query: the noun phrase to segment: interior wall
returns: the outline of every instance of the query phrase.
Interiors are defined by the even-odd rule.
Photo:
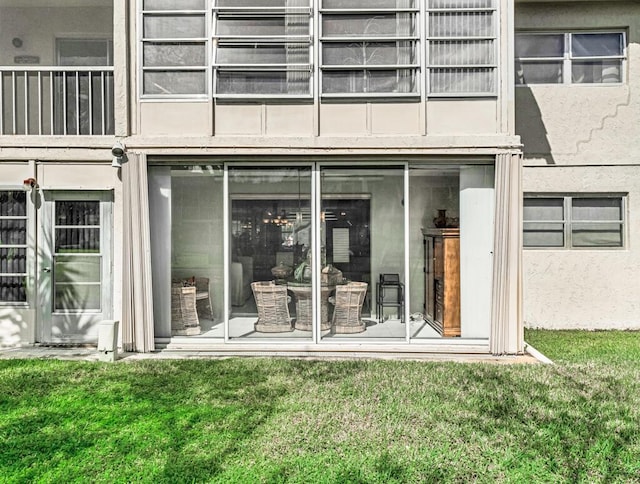
[[[171,181],[171,217],[172,221],[171,242],[172,279],[183,279],[194,277],[204,277],[209,278],[211,303],[216,325],[224,318],[224,290],[223,223],[223,180],[221,176],[196,175],[192,176],[177,176],[174,171]],[[211,329],[201,319],[201,330],[206,331]]]
[[[370,236],[371,246],[370,259],[371,269],[369,287],[371,301],[375,301],[376,295],[376,284],[380,273],[398,273],[404,281],[404,209],[402,205],[404,196],[404,178],[403,167],[392,169],[380,169],[378,175],[372,176],[370,168],[360,174],[358,169],[349,170],[339,181],[328,179],[322,185],[323,193],[366,194],[370,196]]]
[[[3,47],[0,51],[0,65],[16,65],[13,57],[26,55],[39,57],[39,65],[50,66],[55,64],[55,37],[98,38],[113,38],[113,9],[102,7],[65,7],[61,8],[51,7],[11,8],[0,8],[0,43]],[[23,42],[21,47],[15,47],[12,43],[12,39],[18,37]]]
[[[410,174],[409,244],[410,248],[409,258],[410,262],[410,273],[407,282],[410,289],[409,298],[410,302],[409,313],[424,313],[425,295],[424,250],[423,237],[421,228],[435,228],[433,220],[436,216],[439,209],[445,209],[448,217],[459,217],[459,177],[454,175],[419,174],[419,168]]]
[[[460,177],[460,232],[461,336],[465,338],[486,338],[490,336],[491,316],[494,225],[495,199],[495,166],[461,166]]]

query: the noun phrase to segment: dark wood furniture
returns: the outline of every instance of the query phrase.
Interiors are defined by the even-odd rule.
[[[442,229],[423,229],[423,234],[425,250],[425,314],[427,322],[443,337],[457,337],[461,336],[460,321],[460,241],[458,228],[446,228]]]

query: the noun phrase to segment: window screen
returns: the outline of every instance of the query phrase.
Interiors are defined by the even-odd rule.
[[[21,191],[0,191],[0,302],[6,302],[10,303],[27,301],[26,289],[27,267],[27,192]]]
[[[525,197],[523,211],[523,241],[524,247],[590,248],[607,247],[624,247],[624,197],[612,197],[600,196],[596,197],[566,196],[564,197]]]
[[[374,96],[385,95],[416,95],[418,91],[418,73],[419,69],[418,50],[419,29],[417,22],[417,8],[414,0],[378,0],[374,1],[354,0],[322,0],[321,12],[322,95]]]
[[[277,0],[268,2],[264,0],[245,0],[237,2],[218,0],[214,9],[215,23],[214,44],[216,48],[214,54],[215,92],[216,97],[234,97],[294,96],[311,97],[311,8],[309,0]]]
[[[589,33],[568,32],[570,33],[517,33],[515,41],[516,71],[516,84],[571,84],[581,84],[620,83],[623,79],[623,64],[625,60],[625,37],[623,32]]]
[[[495,94],[497,65],[496,56],[496,12],[493,0],[471,0],[464,2],[453,0],[428,0],[428,43],[429,93],[433,95]]]
[[[207,29],[206,0],[184,0],[178,4],[168,0],[143,0],[142,43],[142,63],[143,67],[142,84],[142,91],[144,95],[162,96],[203,95],[207,93]]]

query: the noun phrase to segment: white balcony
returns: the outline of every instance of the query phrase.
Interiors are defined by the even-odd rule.
[[[1,67],[0,72],[0,132],[4,135],[106,135],[113,134],[113,67],[86,67],[81,70],[66,67],[28,68],[15,68]]]
[[[0,112],[0,135],[42,135],[46,136],[69,135],[111,135],[114,131],[113,14],[112,0],[59,0],[51,7],[52,2],[44,0],[0,0]]]

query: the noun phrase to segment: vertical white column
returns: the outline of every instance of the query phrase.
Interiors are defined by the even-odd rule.
[[[129,86],[135,86],[136,75],[130,71],[130,42],[137,38],[134,32],[130,32],[128,23],[130,10],[135,10],[136,2],[126,2],[114,1],[113,6],[113,38],[114,88],[114,108],[115,136],[129,136],[129,105],[130,97]],[[137,49],[137,45],[133,45],[132,49]],[[131,83],[128,81],[131,73]]]
[[[149,200],[152,274],[153,286],[153,305],[155,321],[155,334],[159,337],[171,337],[171,331],[171,194],[171,167],[154,166],[149,169]]]
[[[461,300],[461,337],[466,338],[488,338],[490,334],[491,317],[494,220],[495,191],[494,186],[494,167],[489,165],[463,166],[460,172],[460,270]]]

